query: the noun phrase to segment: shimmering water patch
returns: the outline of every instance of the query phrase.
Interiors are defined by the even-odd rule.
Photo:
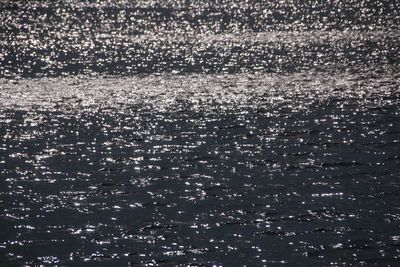
[[[89,75],[104,74],[122,75],[166,73],[228,73],[259,72],[290,73],[313,70],[329,72],[348,70],[359,71],[380,69],[384,66],[399,66],[399,45],[400,4],[396,1],[319,1],[312,3],[301,1],[197,1],[114,1],[0,1],[0,77],[14,78],[23,77],[56,77],[80,74]]]
[[[399,75],[391,72],[354,74],[344,72],[340,74],[302,73],[290,75],[209,75],[94,78],[81,77],[14,80],[1,80],[0,101],[0,198],[2,209],[0,215],[2,264],[47,264],[74,265],[85,264],[177,265],[294,264],[363,264],[394,265],[398,260],[399,188],[400,114],[398,108],[400,102]]]

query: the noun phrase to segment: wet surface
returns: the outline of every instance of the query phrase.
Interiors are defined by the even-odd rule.
[[[400,4],[395,1],[378,2],[374,1],[320,1],[310,4],[293,1],[219,1],[215,3],[183,1],[163,1],[159,3],[148,1],[139,1],[135,3],[124,1],[97,2],[93,1],[54,1],[47,3],[32,1],[17,1],[0,4],[0,74],[5,77],[32,77],[65,76],[73,74],[116,74],[121,75],[163,73],[222,73],[255,72],[295,72],[307,70],[330,71],[340,71],[359,68],[376,70],[384,65],[398,65],[400,38],[398,28],[400,24]]]
[[[0,3],[0,76],[0,265],[44,264],[106,266],[118,264],[135,266],[238,265],[363,265],[396,266],[400,256],[400,98],[398,4],[390,1],[386,3],[356,2],[308,5],[295,2],[192,4],[180,1],[162,3],[140,2],[136,4],[63,1],[47,3],[22,2]]]
[[[381,75],[377,78],[358,77],[353,75],[295,75],[160,76],[98,79],[75,78],[3,81],[1,97],[1,170],[2,229],[2,250],[6,255],[3,261],[11,263],[40,262],[76,264],[84,262],[106,262],[176,264],[198,263],[203,264],[219,263],[226,264],[247,263],[256,265],[275,262],[330,263],[396,263],[399,255],[399,193],[400,105],[399,79],[394,75]]]

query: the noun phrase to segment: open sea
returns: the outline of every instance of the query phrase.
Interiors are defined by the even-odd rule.
[[[400,266],[400,1],[351,0],[195,1],[176,0],[154,1],[84,1],[70,0],[44,1],[0,0],[0,266]]]

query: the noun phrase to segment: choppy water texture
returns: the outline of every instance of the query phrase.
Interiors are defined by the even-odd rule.
[[[197,1],[139,1],[133,4],[123,1],[54,1],[47,3],[32,1],[1,1],[0,10],[0,265],[44,264],[106,266],[119,264],[136,266],[211,265],[237,266],[284,265],[293,266],[362,265],[397,266],[400,259],[400,78],[398,65],[400,46],[400,5],[395,1],[315,1],[311,4],[300,1]]]

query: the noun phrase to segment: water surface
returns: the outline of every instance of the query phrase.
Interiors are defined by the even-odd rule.
[[[333,1],[310,4],[299,1],[227,1],[206,2],[172,1],[139,1],[133,4],[126,1],[59,1],[45,2],[3,1],[0,5],[0,225],[0,265],[29,265],[106,266],[118,264],[136,266],[289,265],[363,265],[396,266],[400,256],[400,161],[399,157],[400,145],[399,4],[394,1]]]

